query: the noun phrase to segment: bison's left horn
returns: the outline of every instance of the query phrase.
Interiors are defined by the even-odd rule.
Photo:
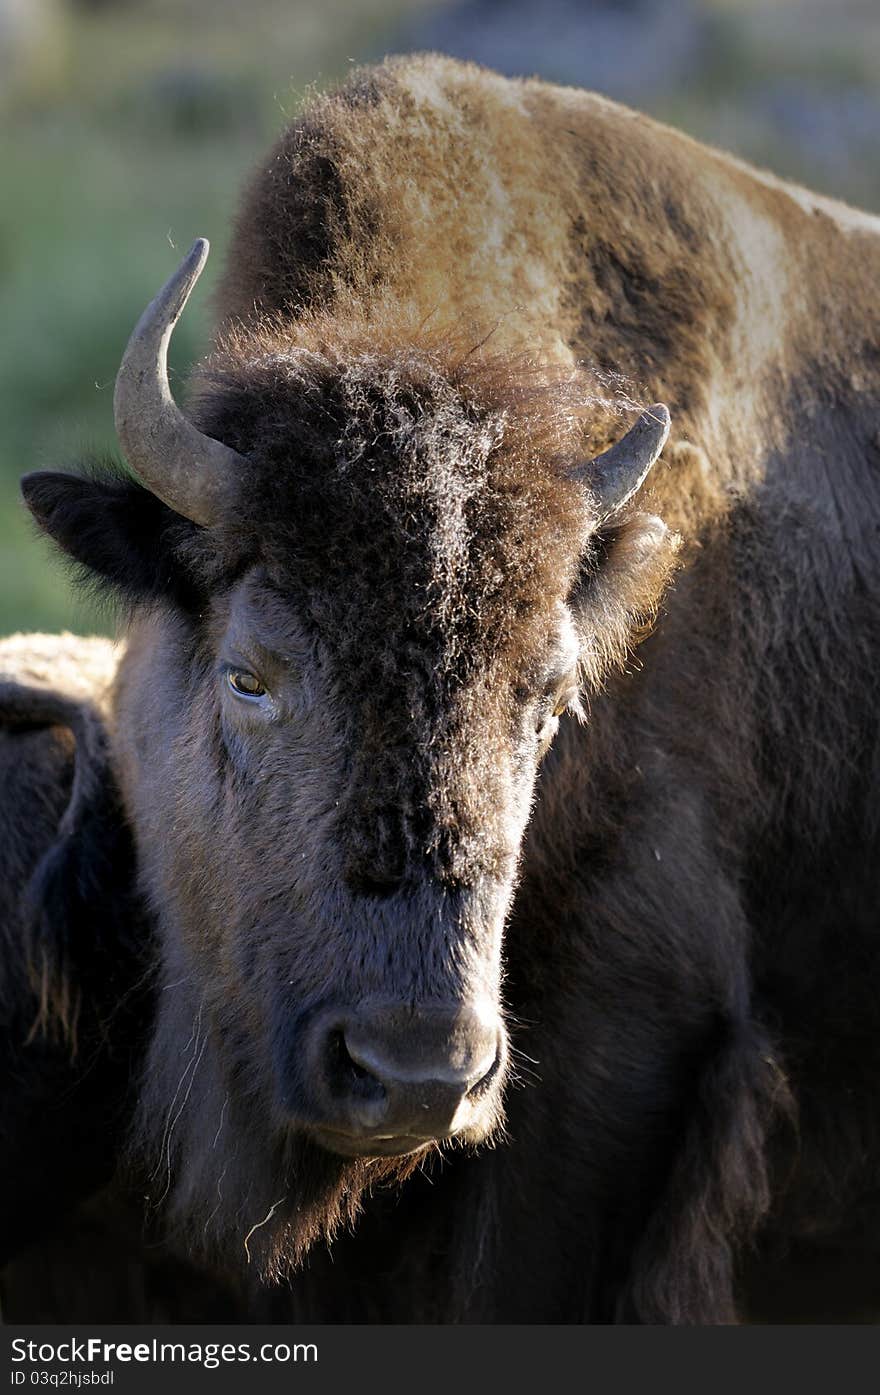
[[[655,404],[643,413],[632,427],[618,443],[577,470],[577,475],[588,487],[598,507],[601,521],[606,520],[624,505],[640,487],[661,453],[670,429],[670,413],[664,404]]]
[[[114,415],[118,437],[129,463],[153,493],[179,514],[205,526],[218,521],[228,510],[240,478],[243,457],[220,442],[201,433],[176,404],[170,390],[167,373],[167,352],[171,335],[208,257],[209,243],[199,238],[174,274],[143,313],[130,338],[115,382]]]

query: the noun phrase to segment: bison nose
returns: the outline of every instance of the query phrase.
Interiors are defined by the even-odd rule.
[[[450,1136],[477,1123],[500,1062],[503,1038],[496,1015],[471,1006],[433,1005],[419,1009],[386,1007],[339,1016],[318,1029],[323,1120],[318,1121],[318,1139],[337,1151],[355,1154],[408,1152],[431,1140]]]

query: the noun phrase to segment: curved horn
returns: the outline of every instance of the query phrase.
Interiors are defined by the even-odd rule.
[[[604,521],[623,506],[639,488],[662,451],[670,430],[670,413],[664,404],[655,404],[643,413],[622,439],[609,449],[578,469],[577,475],[588,486],[599,507],[600,520]]]
[[[117,375],[114,398],[114,415],[117,434],[129,463],[152,492],[176,512],[205,527],[219,520],[230,504],[244,458],[235,451],[198,431],[175,403],[167,378],[167,352],[171,335],[207,259],[210,245],[206,239],[198,239],[173,275],[143,313],[130,338]]]

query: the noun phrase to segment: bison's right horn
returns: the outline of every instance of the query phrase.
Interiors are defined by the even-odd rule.
[[[665,405],[658,403],[644,412],[619,442],[577,470],[577,477],[587,484],[599,510],[600,521],[605,521],[618,511],[637,491],[660,455],[670,430],[670,413]]]
[[[114,399],[114,416],[118,437],[129,463],[153,493],[176,512],[205,527],[219,520],[228,509],[239,481],[243,457],[220,442],[201,433],[177,406],[170,390],[167,373],[167,349],[175,326],[207,259],[210,244],[204,239],[197,240],[183,262],[143,313],[130,338],[117,375]]]

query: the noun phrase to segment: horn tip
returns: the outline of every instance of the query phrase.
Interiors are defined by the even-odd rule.
[[[204,266],[207,260],[210,250],[210,244],[208,239],[203,237],[198,237],[195,240],[186,259],[187,263],[197,266],[199,273]]]

